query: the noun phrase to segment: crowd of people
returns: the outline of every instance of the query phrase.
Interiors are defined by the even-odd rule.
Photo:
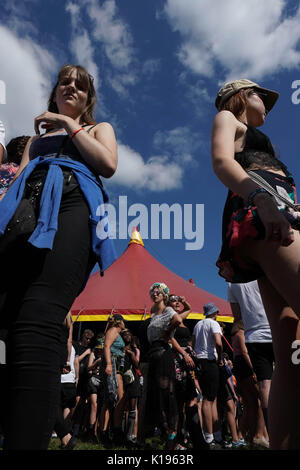
[[[80,343],[74,343],[70,309],[75,299],[83,290],[94,265],[98,263],[101,276],[116,258],[108,224],[99,208],[109,200],[101,179],[111,177],[117,169],[118,155],[114,130],[108,122],[97,123],[94,118],[96,95],[92,76],[82,66],[69,64],[61,68],[49,97],[47,110],[34,119],[35,136],[20,136],[5,144],[5,129],[0,121],[0,252],[1,256],[0,309],[1,314],[0,339],[6,342],[6,365],[0,367],[1,379],[0,420],[4,436],[4,450],[47,449],[52,431],[60,438],[62,449],[73,449],[83,428],[87,437],[106,443],[144,445],[145,437],[156,429],[164,436],[166,449],[184,449],[188,445],[196,449],[212,448],[216,446],[241,447],[246,442],[276,449],[299,449],[300,438],[298,393],[300,386],[299,366],[292,361],[291,349],[294,342],[300,340],[298,280],[300,259],[299,210],[293,177],[276,153],[269,138],[258,130],[277,101],[279,94],[245,78],[228,82],[218,92],[215,103],[218,112],[213,122],[211,148],[214,173],[229,190],[223,214],[222,245],[217,262],[219,273],[228,283],[228,297],[235,320],[231,333],[232,357],[223,353],[222,326],[216,321],[218,309],[212,302],[204,306],[204,317],[190,332],[186,320],[191,307],[185,299],[171,293],[164,283],[156,283],[149,289],[153,303],[149,320],[142,322],[144,331],[137,335],[128,330],[121,315],[111,315],[104,332],[85,331]],[[95,229],[100,222],[105,224],[102,237]],[[141,345],[148,343],[147,354]]]
[[[186,320],[192,308],[185,298],[171,293],[165,284],[157,282],[150,287],[150,294],[153,304],[149,318],[142,321],[134,335],[120,314],[110,315],[103,331],[96,333],[89,328],[84,330],[79,341],[72,338],[73,326],[68,313],[68,321],[64,322],[62,342],[66,362],[61,364],[61,397],[59,417],[52,433],[60,439],[62,449],[73,449],[80,438],[105,448],[123,447],[133,449],[146,449],[152,447],[148,439],[159,434],[166,450],[198,450],[242,448],[247,445],[269,448],[267,425],[263,411],[263,396],[260,392],[260,369],[250,360],[245,341],[233,339],[244,330],[242,316],[247,320],[247,316],[233,309],[235,321],[232,328],[232,350],[229,354],[224,351],[224,324],[217,321],[218,307],[212,303],[205,304],[203,308],[205,317],[190,328]],[[261,329],[269,326],[261,323]]]

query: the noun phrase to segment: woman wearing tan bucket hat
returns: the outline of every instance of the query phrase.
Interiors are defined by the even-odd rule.
[[[270,449],[300,449],[300,429],[299,425],[300,413],[299,393],[300,387],[300,365],[293,364],[292,358],[294,341],[300,339],[300,298],[299,294],[300,276],[300,243],[299,224],[295,208],[289,209],[289,202],[295,201],[295,188],[293,179],[286,167],[276,156],[272,145],[268,137],[256,128],[264,123],[267,114],[273,107],[278,97],[278,93],[261,87],[250,80],[242,79],[226,83],[219,91],[215,102],[218,112],[214,120],[212,131],[212,158],[214,171],[218,177],[229,190],[223,213],[223,244],[217,263],[220,275],[230,282],[244,283],[257,279],[272,332],[275,360],[275,369],[273,377],[269,402],[269,425]],[[271,187],[257,182],[257,175],[265,180]],[[272,196],[272,188],[276,197]]]

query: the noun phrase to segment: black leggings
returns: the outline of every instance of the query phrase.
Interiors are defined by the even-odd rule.
[[[60,398],[60,376],[61,372],[60,339],[62,324],[76,297],[80,292],[84,281],[95,264],[95,259],[91,249],[91,239],[89,225],[89,209],[79,187],[62,197],[57,230],[52,250],[40,250],[26,243],[20,244],[10,251],[1,267],[2,277],[0,281],[0,288],[5,299],[0,318],[1,325],[8,330],[7,341],[7,363],[8,375],[4,425],[5,449],[33,449],[40,450],[47,449],[52,431],[55,424]]]

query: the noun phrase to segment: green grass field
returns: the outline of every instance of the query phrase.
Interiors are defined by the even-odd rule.
[[[120,450],[124,451],[144,450],[142,449],[138,449],[134,447],[129,447],[123,446],[117,447],[113,446],[109,447],[108,446],[104,446],[100,443],[85,442],[85,441],[78,439],[78,442],[74,450],[81,450],[85,451],[90,450],[97,450],[95,451],[104,450],[108,451],[111,450]],[[146,439],[146,442],[151,450],[159,450],[159,451],[164,449],[164,441],[158,436]],[[57,438],[51,438],[50,444],[49,446],[49,450],[56,450],[56,451],[60,449],[60,440]],[[240,450],[244,451],[248,450],[268,450],[260,446],[256,446],[250,447],[248,444],[247,446],[241,447],[237,449],[226,449],[229,450],[234,450],[232,451]],[[186,450],[192,450],[191,448]]]

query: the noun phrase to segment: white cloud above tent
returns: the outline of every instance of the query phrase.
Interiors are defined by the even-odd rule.
[[[167,0],[164,11],[170,25],[174,31],[178,31],[182,37],[181,46],[177,52],[179,60],[189,69],[200,76],[212,77],[216,72],[217,67],[224,69],[225,79],[240,76],[247,76],[258,79],[267,74],[271,74],[286,68],[300,65],[300,54],[297,48],[300,37],[299,21],[300,17],[300,7],[287,15],[286,10],[288,2],[281,0],[251,0],[251,2],[242,2],[238,0],[218,0],[213,2],[209,0],[202,0],[198,2],[191,0]]]

